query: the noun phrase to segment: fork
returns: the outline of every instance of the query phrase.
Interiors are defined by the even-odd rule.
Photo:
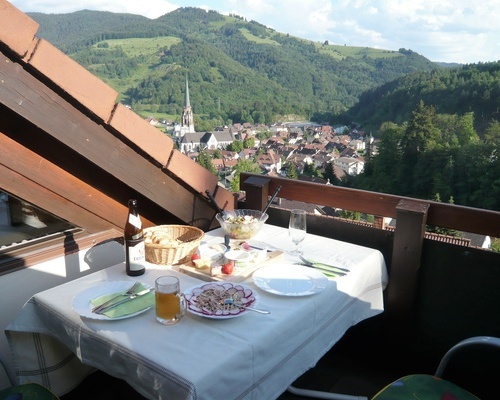
[[[141,288],[141,282],[137,281],[136,283],[125,292],[117,295],[98,306],[95,307],[90,311],[94,313],[98,312],[106,307],[119,297],[125,296],[129,296],[135,294],[135,292]]]
[[[299,257],[303,263],[304,263],[309,266],[313,267],[316,265],[323,265],[330,268],[345,272],[347,273],[350,272],[349,269],[344,268],[331,265],[319,262],[312,262],[304,258],[303,256],[299,255]]]
[[[236,303],[233,298],[225,298],[223,302],[224,305],[233,305],[237,307],[249,310],[262,314],[270,314],[270,311],[266,310],[258,309],[251,307],[246,306],[241,304]]]

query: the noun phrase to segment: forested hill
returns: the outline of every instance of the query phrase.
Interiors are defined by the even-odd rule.
[[[424,57],[410,50],[393,51],[308,41],[270,29],[254,21],[248,21],[236,16],[224,16],[216,12],[192,8],[182,8],[154,20],[135,15],[90,11],[82,11],[63,15],[33,13],[29,15],[40,24],[39,35],[51,42],[118,90],[122,95],[122,101],[129,104],[140,113],[158,112],[168,115],[181,115],[185,74],[189,76],[191,101],[196,117],[202,116],[214,124],[232,122],[257,122],[270,123],[284,115],[297,115],[304,118],[326,121],[355,104],[362,93],[410,73],[441,68]]]
[[[500,120],[500,62],[472,64],[450,69],[441,69],[406,75],[376,88],[367,91],[360,96],[359,103],[352,107],[346,114],[346,120],[363,121],[365,128],[377,130],[383,122],[394,122],[398,124],[408,120],[412,112],[418,105],[421,100],[427,105],[434,107],[437,113],[462,115],[470,112],[474,113],[475,125],[479,132],[484,131],[492,120]]]

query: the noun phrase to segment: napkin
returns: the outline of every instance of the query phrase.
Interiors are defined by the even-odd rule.
[[[118,318],[133,314],[153,306],[155,302],[154,290],[142,296],[132,299],[105,312],[102,314],[110,318]],[[93,306],[97,306],[118,295],[123,295],[124,291],[99,296],[91,301]],[[125,297],[119,297],[109,305],[121,301]],[[138,291],[148,288],[147,286],[141,284],[141,287]]]

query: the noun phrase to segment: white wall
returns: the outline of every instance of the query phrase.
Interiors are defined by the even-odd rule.
[[[88,274],[124,261],[124,251],[122,246],[113,240],[95,246],[89,249],[83,249],[77,253],[56,259],[14,272],[0,276],[0,328],[3,333],[7,326],[14,318],[31,296],[38,292],[42,291]],[[0,390],[16,382],[12,367],[12,360],[5,333],[0,335]],[[6,371],[2,371],[2,364]]]

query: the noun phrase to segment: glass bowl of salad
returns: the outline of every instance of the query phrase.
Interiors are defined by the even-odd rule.
[[[259,231],[269,217],[268,214],[261,211],[248,209],[236,209],[238,210],[225,211],[222,215],[217,213],[216,217],[221,226],[227,235],[228,233],[231,239],[250,239]]]

